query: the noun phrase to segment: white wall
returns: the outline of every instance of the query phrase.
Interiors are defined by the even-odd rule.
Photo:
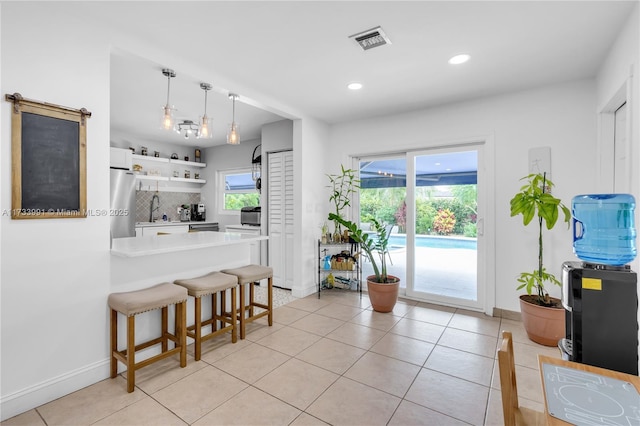
[[[1,302],[1,389],[2,419],[18,413],[36,403],[41,403],[108,376],[108,318],[106,300],[109,289],[109,217],[92,216],[82,219],[15,220],[2,213],[0,221],[2,227],[0,281],[2,293]],[[55,6],[38,5],[39,13],[33,13],[36,6],[4,2],[2,6],[1,38],[2,42],[2,93],[20,92],[24,97],[75,108],[85,107],[93,113],[87,124],[87,205],[90,212],[109,208],[109,41],[72,14],[59,16]],[[1,178],[0,199],[3,213],[11,208],[11,170],[10,125],[1,127],[0,170]],[[11,104],[2,101],[1,114],[7,124],[11,113]]]
[[[330,140],[325,149],[331,153],[332,164],[327,164],[327,171],[332,174],[339,169],[339,163],[349,164],[349,155],[392,152],[402,150],[414,150],[445,145],[451,141],[492,137],[495,151],[495,169],[486,171],[493,175],[495,183],[493,204],[495,211],[495,307],[519,312],[515,278],[520,272],[535,269],[537,256],[536,243],[537,236],[534,227],[523,228],[520,218],[511,218],[509,214],[509,200],[521,185],[520,178],[528,174],[527,157],[531,147],[550,146],[552,158],[552,178],[556,185],[555,194],[569,206],[573,195],[588,191],[594,184],[593,168],[595,164],[596,131],[594,110],[595,102],[595,81],[587,80],[503,95],[386,117],[381,117],[333,126]],[[570,231],[559,226],[546,234],[545,267],[559,277],[562,261],[574,259]],[[560,288],[553,288],[552,295],[560,296]]]
[[[611,48],[608,56],[601,66],[597,79],[597,111],[599,114],[622,87],[626,92],[629,109],[630,127],[629,143],[630,151],[630,192],[635,196],[637,205],[640,198],[640,49],[640,5],[636,5],[635,9],[630,15],[626,25],[622,28],[616,41]],[[640,272],[640,260],[637,256],[631,266],[634,271]],[[640,213],[636,204],[635,225],[638,230]],[[601,135],[600,145],[607,143],[605,138]],[[640,295],[640,284],[637,284],[638,291]],[[640,310],[637,317],[640,324]]]
[[[266,160],[266,153],[271,152],[293,149],[293,122],[287,119],[263,125],[261,133],[262,149],[265,154],[265,162]]]
[[[611,48],[607,57],[601,67],[597,77],[597,113],[601,113],[606,106],[619,90],[627,90],[629,111],[630,129],[629,141],[631,162],[630,166],[631,174],[629,178],[630,182],[631,193],[636,197],[636,201],[640,200],[640,62],[639,58],[640,52],[640,5],[636,5],[626,24],[621,30],[617,39]],[[640,271],[640,259],[636,258],[632,264],[633,270]],[[638,219],[640,215],[636,208],[636,228],[638,228]],[[601,144],[607,143],[600,139]]]
[[[292,295],[296,297],[303,297],[317,291],[317,242],[320,237],[322,223],[326,220],[328,213],[328,199],[329,195],[325,188],[326,182],[326,163],[333,159],[332,151],[328,149],[329,133],[329,126],[311,118],[294,121],[294,198],[296,202],[294,206],[295,233],[294,260],[294,285],[292,289]]]

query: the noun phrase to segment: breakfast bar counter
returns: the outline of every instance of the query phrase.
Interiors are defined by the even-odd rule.
[[[189,233],[183,233],[153,236],[121,238],[114,239],[112,243],[111,254],[123,257],[135,257],[177,252],[182,251],[249,243],[255,241],[262,240],[266,240],[267,236],[245,234],[230,232],[193,232]]]
[[[142,289],[159,283],[194,277],[223,269],[240,267],[250,263],[250,250],[252,242],[266,240],[268,236],[225,232],[206,231],[198,232],[119,238],[113,239],[110,253],[111,291],[128,291]]]

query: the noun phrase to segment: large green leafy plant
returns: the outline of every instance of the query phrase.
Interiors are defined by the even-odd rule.
[[[545,287],[546,282],[561,286],[560,281],[552,274],[547,272],[543,265],[543,222],[548,230],[552,229],[558,221],[561,211],[564,216],[564,222],[569,226],[571,215],[569,209],[562,203],[560,199],[553,196],[548,190],[553,187],[553,183],[547,179],[546,174],[531,174],[520,179],[526,180],[526,184],[521,187],[519,192],[514,195],[510,202],[511,216],[522,215],[523,223],[527,227],[536,216],[539,229],[538,238],[538,268],[532,272],[522,272],[517,280],[520,284],[517,289],[525,288],[530,296],[535,289],[537,296],[536,300],[538,304],[545,306],[552,306],[553,304]]]
[[[375,234],[369,234],[360,229],[356,223],[344,219],[330,212],[328,219],[338,222],[348,230],[351,238],[356,242],[359,243],[361,248],[367,257],[371,262],[375,277],[375,281],[379,283],[384,283],[397,282],[396,278],[387,275],[387,257],[389,257],[388,242],[390,234],[384,225],[374,218],[370,219]]]

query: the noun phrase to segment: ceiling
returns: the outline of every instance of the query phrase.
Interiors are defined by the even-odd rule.
[[[231,102],[226,95],[230,91],[240,94],[235,113],[244,140],[259,137],[262,124],[282,119],[309,116],[331,124],[403,112],[492,95],[595,76],[610,47],[638,1],[611,1],[305,1],[209,1],[73,2],[75,12],[89,14],[113,28],[173,54],[177,62],[161,64],[139,52],[114,51],[112,63],[112,132],[137,140],[189,143],[203,147],[225,143],[226,128],[231,121]],[[171,81],[171,102],[178,109],[177,116],[195,121],[204,109],[204,94],[199,82],[212,83],[207,112],[214,120],[214,139],[208,144],[158,130],[162,107],[166,101],[167,80],[160,71],[164,66],[174,69],[178,76]],[[364,51],[348,36],[381,25],[392,44]],[[450,57],[459,53],[471,54],[471,61],[456,66],[446,63]],[[359,91],[349,91],[346,86],[356,80],[365,86]],[[206,75],[191,75],[196,68]]]

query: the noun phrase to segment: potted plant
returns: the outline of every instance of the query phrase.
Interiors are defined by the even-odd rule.
[[[351,194],[355,193],[359,186],[360,181],[357,177],[356,171],[352,169],[345,169],[344,165],[341,164],[341,174],[327,174],[330,184],[331,194],[329,198],[330,202],[333,202],[335,210],[335,215],[338,217],[342,217],[342,212],[344,208],[350,205],[350,198]],[[334,220],[335,226],[334,236],[337,240],[341,233],[339,222]]]
[[[564,222],[569,226],[571,215],[569,209],[562,203],[560,199],[553,196],[548,190],[554,185],[544,174],[530,174],[522,178],[526,183],[510,201],[511,216],[522,215],[523,223],[526,227],[537,216],[538,234],[537,268],[531,272],[522,272],[517,280],[519,284],[517,289],[525,289],[528,294],[520,296],[520,304],[523,323],[529,338],[535,342],[549,346],[555,346],[565,333],[565,315],[559,299],[551,297],[545,287],[546,283],[562,286],[560,281],[543,267],[543,224],[549,230],[553,229],[558,220],[560,211],[564,216]]]
[[[368,293],[373,309],[378,312],[391,312],[397,300],[400,281],[398,277],[387,274],[387,257],[389,257],[388,242],[390,234],[387,231],[386,227],[374,218],[371,217],[372,229],[375,233],[375,237],[367,233],[358,227],[354,222],[345,220],[334,213],[329,213],[329,220],[332,220],[343,226],[348,230],[351,239],[360,244],[361,248],[371,263],[375,274],[367,277],[367,285]]]

